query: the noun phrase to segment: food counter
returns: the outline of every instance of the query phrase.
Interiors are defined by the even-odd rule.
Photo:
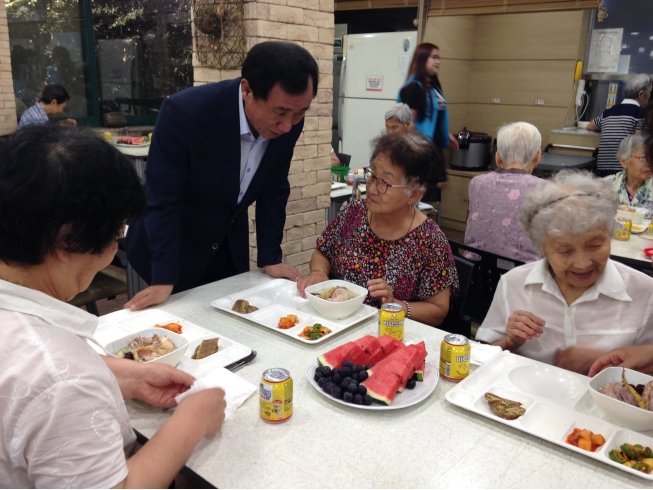
[[[281,424],[268,424],[259,417],[259,401],[256,393],[244,402],[216,436],[200,443],[186,466],[217,487],[244,488],[442,487],[565,488],[631,488],[650,487],[650,482],[497,422],[456,407],[445,400],[445,394],[456,385],[440,378],[434,392],[420,404],[398,410],[370,411],[341,405],[317,392],[305,374],[319,355],[345,342],[370,334],[377,334],[376,320],[371,318],[315,345],[306,344],[212,307],[212,300],[271,281],[263,272],[251,272],[171,296],[160,308],[216,332],[257,351],[258,355],[253,363],[238,371],[239,376],[257,386],[264,369],[275,367],[288,368],[294,380],[294,413],[291,419]],[[134,428],[149,438],[169,418],[170,412],[131,401],[126,405]],[[424,340],[431,357],[426,359],[437,366],[443,331],[407,319],[404,340]],[[122,311],[100,318],[102,324],[134,313]]]

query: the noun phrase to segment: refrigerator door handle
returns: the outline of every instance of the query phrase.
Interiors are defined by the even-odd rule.
[[[338,138],[341,143],[342,139],[343,131],[342,123],[343,117],[342,117],[344,102],[344,98],[345,94],[343,89],[344,87],[346,68],[346,62],[347,58],[345,55],[342,60],[340,78],[339,84],[340,84],[338,92],[339,99],[338,118]]]

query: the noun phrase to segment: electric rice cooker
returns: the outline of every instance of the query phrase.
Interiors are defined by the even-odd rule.
[[[459,132],[457,138],[459,146],[459,150],[452,150],[450,153],[450,166],[455,169],[480,171],[487,169],[490,164],[492,137],[485,133],[475,132],[469,131],[465,128]]]

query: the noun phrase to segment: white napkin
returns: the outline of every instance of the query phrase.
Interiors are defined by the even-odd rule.
[[[247,398],[257,391],[256,387],[233,373],[221,367],[219,367],[203,377],[196,380],[189,390],[175,397],[176,402],[179,404],[183,399],[192,394],[206,389],[217,388],[221,388],[225,393],[226,406],[225,413],[225,421],[229,418]]]
[[[483,344],[475,341],[470,341],[471,350],[470,363],[477,365],[482,365],[497,355],[502,351],[501,347],[487,344]]]

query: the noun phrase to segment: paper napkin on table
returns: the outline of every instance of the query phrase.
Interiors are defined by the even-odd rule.
[[[221,388],[225,393],[226,406],[225,413],[225,421],[229,418],[247,398],[253,394],[257,389],[255,386],[241,378],[235,374],[221,367],[219,367],[203,377],[196,380],[189,390],[175,397],[176,402],[179,404],[183,399],[192,394],[206,389],[217,388]]]
[[[470,340],[471,351],[470,360],[471,363],[477,365],[481,365],[488,361],[496,355],[503,351],[502,350],[501,347],[487,344],[484,344]]]

